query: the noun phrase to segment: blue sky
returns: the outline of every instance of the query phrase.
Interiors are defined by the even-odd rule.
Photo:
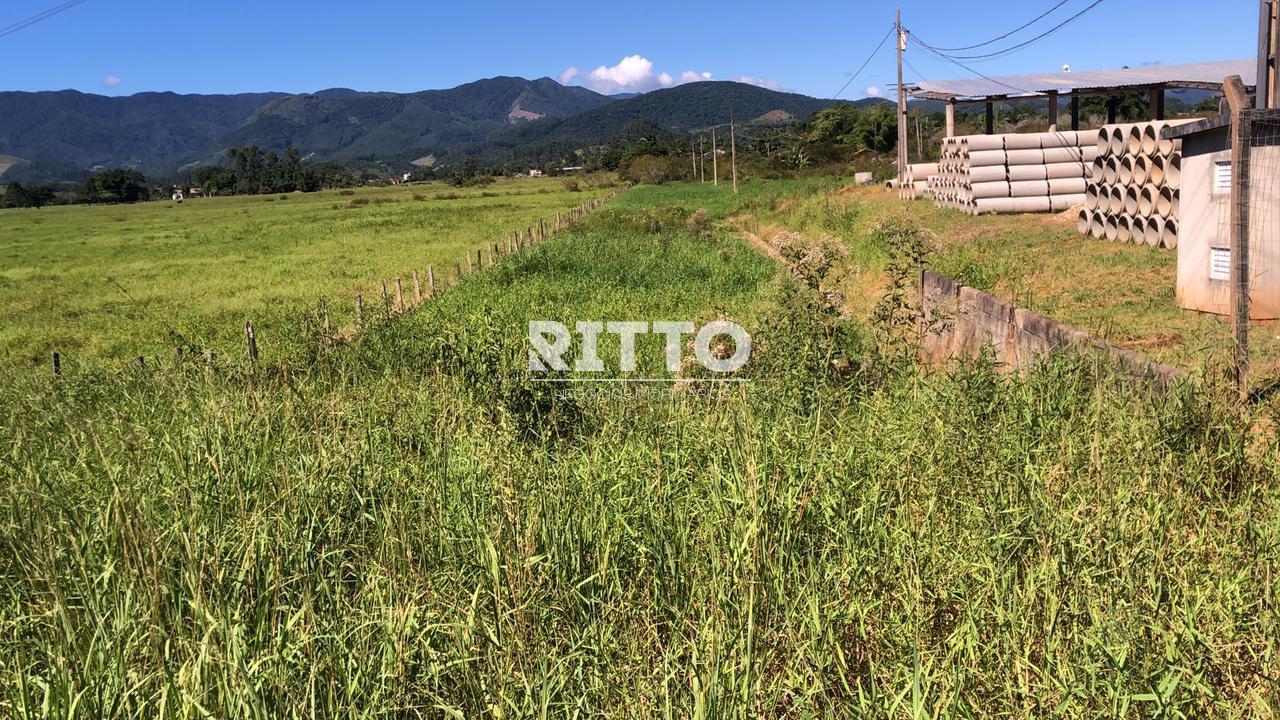
[[[599,2],[334,2],[329,0],[248,2],[241,0],[177,3],[152,0],[88,0],[55,16],[0,39],[0,90],[76,90],[115,95],[158,90],[192,93],[263,91],[309,92],[331,87],[403,92],[446,87],[493,75],[549,76],[608,92],[650,89],[693,79],[740,79],[823,97],[832,96],[867,57],[893,21],[895,1],[715,4],[651,0],[641,5]],[[973,65],[986,75],[1057,70],[1066,62],[1077,70],[1246,58],[1254,54],[1257,14],[1254,2],[1104,0],[1098,7],[1054,35],[1010,56]],[[982,42],[1023,24],[1059,0],[989,0],[982,2],[903,0],[904,25],[933,46],[953,47]],[[841,97],[860,97],[892,85],[895,71],[891,40]],[[915,49],[908,53],[907,80],[967,77],[969,73]],[[9,0],[0,5],[0,28],[57,6],[62,0]],[[996,49],[1029,38],[1089,5],[1094,0],[1071,0],[1030,30],[984,49]],[[1161,20],[1149,25],[1156,7]]]

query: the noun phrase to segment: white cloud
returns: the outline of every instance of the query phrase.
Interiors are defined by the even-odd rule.
[[[567,84],[577,81],[586,87],[600,93],[609,94],[625,92],[645,92],[659,88],[670,87],[685,83],[712,79],[711,73],[687,70],[676,76],[668,72],[656,72],[652,61],[638,54],[623,57],[617,64],[610,66],[601,65],[584,76],[576,67],[567,68],[560,76],[561,84]]]
[[[864,94],[869,97],[880,97],[883,93],[880,87],[874,86],[870,86],[864,89]]]
[[[122,80],[119,76],[113,74],[105,75],[102,80],[103,85],[108,88],[114,88],[121,84]]]
[[[655,78],[651,61],[639,55],[632,55],[625,57],[614,66],[600,66],[593,70],[585,81],[588,87],[599,92],[611,93],[623,91],[640,91],[652,89],[659,81]]]
[[[737,82],[753,85],[776,91],[781,89],[781,84],[775,81],[748,76],[736,76],[731,79]]]

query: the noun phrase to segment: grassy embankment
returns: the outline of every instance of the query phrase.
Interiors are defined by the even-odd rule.
[[[379,303],[380,282],[400,276],[408,292],[410,272],[416,268],[424,275],[428,264],[452,277],[453,263],[473,251],[609,191],[603,188],[568,193],[559,179],[502,180],[487,188],[459,189],[444,185],[411,186],[195,200],[177,204],[166,201],[127,206],[72,206],[0,212],[0,364],[47,364],[51,351],[61,351],[69,361],[129,360],[138,355],[172,355],[176,346],[217,349],[220,353],[241,352],[244,322],[253,320],[268,352],[273,336],[296,334],[299,310],[325,300],[336,322],[351,320],[357,291]]]
[[[423,308],[291,367],[187,364],[50,378],[9,370],[0,415],[0,714],[11,717],[566,717],[1260,717],[1278,712],[1280,619],[1275,597],[1280,541],[1276,448],[1246,453],[1248,426],[1199,397],[1178,394],[1150,401],[1069,362],[1010,378],[977,364],[953,376],[925,375],[873,347],[868,331],[824,324],[805,290],[774,282],[776,268],[725,227],[701,232],[690,211],[705,206],[714,220],[816,190],[810,184],[749,184],[739,199],[701,185],[635,189],[567,232],[464,283]],[[562,398],[529,381],[522,340],[527,319],[706,319],[735,316],[753,329],[759,350],[743,373],[755,381],[708,400],[684,388]],[[640,347],[643,374],[661,372],[658,342]],[[834,373],[830,356],[853,353],[853,372]]]
[[[747,208],[742,224],[766,237],[782,228],[839,237],[850,249],[850,256],[831,280],[845,295],[849,311],[864,318],[880,294],[887,253],[875,240],[874,226],[890,219],[905,219],[931,232],[935,241],[933,268],[966,284],[1032,309],[1159,360],[1201,375],[1223,369],[1230,358],[1230,329],[1226,318],[1180,309],[1175,300],[1176,252],[1143,246],[1105,242],[1079,235],[1069,214],[974,217],[938,207],[927,201],[905,202],[878,187],[840,189],[798,200],[781,193]],[[1255,357],[1255,377],[1260,383],[1280,379],[1280,323],[1256,323],[1251,339]]]

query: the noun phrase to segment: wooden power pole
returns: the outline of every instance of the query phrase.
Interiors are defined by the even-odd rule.
[[[690,139],[690,146],[692,169],[692,178],[696,178],[698,169],[697,166],[697,157],[692,137]]]
[[[896,24],[897,40],[897,70],[898,92],[897,144],[898,148],[898,185],[901,189],[904,185],[906,176],[907,154],[907,119],[906,96],[905,88],[903,84],[903,53],[906,48],[906,37],[902,28],[901,11],[900,6],[897,10]]]
[[[699,170],[700,172],[700,182],[705,183],[705,144],[704,146],[705,137],[700,135],[698,146],[699,144],[700,166]]]
[[[713,166],[713,185],[718,186],[718,168],[717,149],[715,129],[713,126],[712,131],[712,144]]]
[[[1230,275],[1232,318],[1236,378],[1241,401],[1245,403],[1248,399],[1250,297],[1249,293],[1250,191],[1251,104],[1239,75],[1226,77],[1223,87],[1231,112],[1231,135],[1230,250],[1231,254]]]
[[[731,111],[731,121],[730,125],[731,135],[731,156],[732,178],[733,190],[734,194],[738,194],[738,185],[736,169],[736,134],[733,114]]]
[[[1257,57],[1256,108],[1263,109],[1280,107],[1280,98],[1276,98],[1276,54],[1277,44],[1276,29],[1277,7],[1280,3],[1275,0],[1262,0],[1260,4]]]

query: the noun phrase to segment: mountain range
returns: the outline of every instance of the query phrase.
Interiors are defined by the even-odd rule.
[[[638,120],[673,132],[728,124],[731,114],[741,123],[782,123],[803,118],[835,102],[728,81],[696,82],[633,96],[608,96],[545,78],[494,77],[443,90],[400,93],[331,89],[309,94],[255,93],[224,95],[183,95],[165,92],[112,97],[69,91],[0,93],[0,172],[4,179],[42,180],[73,179],[102,168],[127,167],[161,177],[206,164],[223,162],[228,148],[254,144],[267,151],[296,147],[308,160],[377,165],[396,171],[434,162],[453,162],[469,156],[493,161],[508,159],[519,149],[533,147],[583,147],[604,143]]]

